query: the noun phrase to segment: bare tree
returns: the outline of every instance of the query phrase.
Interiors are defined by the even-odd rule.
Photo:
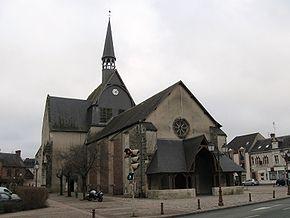
[[[63,178],[64,174],[63,173],[63,169],[59,169],[56,174],[57,177],[60,181],[60,195],[63,195]]]
[[[73,174],[77,174],[81,177],[83,198],[85,198],[85,196],[87,189],[87,181],[88,175],[97,157],[97,150],[95,146],[81,145],[71,147],[67,152],[65,152],[62,156],[64,163],[64,174],[67,178],[67,179],[70,179]],[[70,189],[69,184],[69,180],[68,181],[68,189]]]

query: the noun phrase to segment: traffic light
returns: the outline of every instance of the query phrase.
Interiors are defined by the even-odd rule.
[[[124,150],[125,156],[125,158],[130,158],[130,167],[133,172],[138,168],[140,164],[139,161],[139,150],[137,149],[133,149],[127,148]],[[129,175],[128,176],[129,178]]]
[[[139,166],[140,165],[139,160],[139,150],[135,149],[136,150],[130,150],[132,151],[131,156],[131,166],[133,171],[135,171]]]

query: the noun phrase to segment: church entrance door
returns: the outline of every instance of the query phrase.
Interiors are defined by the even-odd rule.
[[[213,179],[214,169],[214,163],[213,156],[208,150],[204,148],[196,155],[195,164],[195,172],[196,178],[195,176],[196,182],[196,194],[199,195],[208,195],[212,194]]]

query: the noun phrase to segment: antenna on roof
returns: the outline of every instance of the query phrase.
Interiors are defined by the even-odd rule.
[[[108,16],[110,20],[111,14],[111,10],[107,11],[109,12]]]
[[[272,124],[273,126],[273,133],[276,134],[276,129],[275,122],[274,120]]]

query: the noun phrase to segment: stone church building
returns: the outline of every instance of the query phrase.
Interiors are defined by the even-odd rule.
[[[47,95],[43,124],[41,145],[36,155],[37,160],[40,164],[38,180],[41,185],[45,185],[52,191],[57,191],[59,187],[59,181],[56,175],[59,167],[58,153],[74,145],[96,146],[98,155],[87,181],[89,185],[107,193],[118,194],[126,194],[130,192],[130,185],[127,179],[129,168],[128,160],[124,158],[124,148],[140,149],[140,167],[135,171],[136,193],[140,196],[148,196],[151,190],[176,189],[194,189],[197,194],[212,194],[214,187],[218,186],[218,174],[219,168],[222,173],[220,182],[224,187],[233,185],[233,172],[239,173],[244,170],[219,151],[226,142],[226,134],[221,130],[221,126],[202,105],[181,80],[139,104],[135,104],[120,75],[116,69],[114,49],[110,22],[109,20],[102,59],[102,83],[84,100],[55,97]],[[217,147],[213,153],[208,150],[208,144],[213,144]]]

